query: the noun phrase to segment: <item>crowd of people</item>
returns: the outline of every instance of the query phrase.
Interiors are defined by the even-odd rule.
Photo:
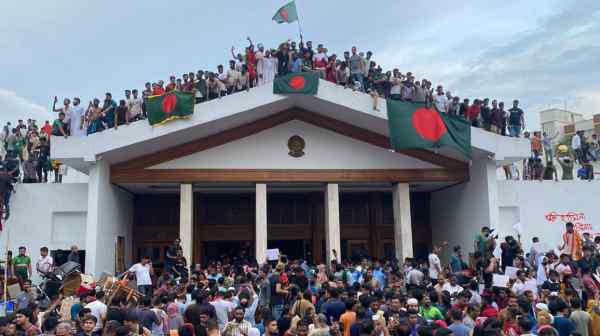
[[[15,126],[10,122],[6,123],[0,133],[0,202],[3,206],[0,217],[9,217],[9,202],[14,189],[14,184],[18,182],[29,183],[44,183],[48,182],[49,173],[54,176],[54,183],[61,183],[64,166],[59,162],[50,158],[50,138],[58,129],[57,123],[51,124],[47,120],[40,128],[35,120],[29,119],[25,122],[19,119]]]
[[[531,154],[529,158],[523,160],[522,165],[522,173],[521,177],[513,164],[504,167],[506,179],[512,179],[535,180],[539,181],[548,180],[559,181],[559,176],[557,165],[561,166],[563,173],[562,179],[570,180],[575,178],[589,181],[594,179],[594,164],[600,156],[600,140],[596,134],[587,137],[584,132],[580,130],[571,136],[563,139],[558,139],[559,134],[549,135],[545,132],[536,131],[531,133],[526,131],[523,138],[529,139],[531,146]],[[569,170],[576,170],[576,174],[572,174]],[[566,179],[564,172],[568,170]]]
[[[221,64],[213,71],[200,70],[183,74],[179,77],[171,75],[168,81],[147,82],[141,90],[125,90],[125,97],[117,102],[110,93],[106,93],[103,101],[97,98],[91,99],[85,109],[79,97],[65,98],[61,107],[56,106],[58,100],[55,96],[53,111],[59,113],[54,125],[53,134],[59,136],[80,136],[118,127],[147,117],[144,105],[144,98],[159,95],[175,90],[194,93],[197,103],[218,98],[272,82],[276,76],[292,73],[311,71],[319,73],[320,77],[341,86],[387,99],[427,103],[435,107],[438,111],[465,118],[474,126],[483,128],[494,133],[519,137],[525,127],[523,110],[519,106],[518,100],[513,100],[511,108],[505,109],[504,102],[496,99],[463,99],[444,89],[442,85],[432,86],[431,82],[424,78],[420,81],[409,71],[403,73],[397,68],[385,71],[374,61],[372,51],[360,52],[354,47],[339,56],[330,52],[322,43],[313,48],[312,41],[289,41],[282,43],[275,49],[267,49],[261,44],[255,45],[249,36],[247,45],[242,53],[231,47],[231,60],[225,65]]]
[[[453,247],[446,263],[439,256],[449,247],[445,243],[432,249],[426,260],[408,258],[403,261],[365,257],[355,261],[345,260],[316,265],[308,260],[289,260],[282,255],[277,261],[259,263],[244,254],[222,258],[204,265],[186,262],[178,239],[166,251],[166,261],[160,266],[145,256],[120,276],[136,282],[141,299],[137,300],[118,295],[107,298],[101,287],[81,287],[75,299],[54,295],[48,307],[39,305],[29,279],[32,273],[31,259],[23,247],[12,261],[13,273],[21,279],[23,290],[17,299],[16,311],[0,319],[0,333],[7,336],[44,334],[62,336],[72,335],[89,336],[109,335],[254,336],[489,336],[541,335],[546,336],[600,336],[600,237],[593,239],[587,234],[581,235],[567,222],[558,251],[533,238],[531,248],[526,253],[518,237],[507,236],[501,241],[491,228],[483,227],[474,240],[474,252],[465,257],[460,246]],[[35,267],[40,274],[51,271],[54,263],[46,248],[42,248]]]

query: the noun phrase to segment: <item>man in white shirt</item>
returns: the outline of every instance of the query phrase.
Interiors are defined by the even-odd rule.
[[[152,266],[149,257],[143,256],[140,262],[133,265],[128,271],[130,273],[134,273],[136,277],[136,281],[138,289],[138,291],[148,297],[152,296],[152,278],[151,280]]]
[[[454,274],[450,274],[447,283],[446,281],[442,287],[443,292],[444,291],[448,291],[451,296],[453,296],[463,291],[463,288],[459,285],[457,283],[457,278]]]
[[[230,314],[236,306],[233,302],[229,301],[231,297],[227,299],[223,298],[228,294],[226,289],[219,289],[214,300],[209,303],[215,308],[215,313],[217,318],[217,322],[220,330],[223,330],[226,324],[229,320],[229,316]],[[242,316],[243,319],[243,313]]]
[[[439,254],[439,248],[435,246],[434,245],[433,250],[429,255],[428,257],[429,267],[429,277],[433,285],[437,284],[439,276],[442,271],[441,262],[437,254],[438,252]]]
[[[439,112],[447,113],[447,110],[448,100],[445,94],[444,93],[442,85],[438,85],[436,90],[436,94],[434,97],[434,104],[436,108]]]
[[[572,138],[571,142],[571,146],[573,150],[577,150],[581,148],[581,139],[578,131]]]
[[[101,301],[104,297],[104,292],[100,291],[96,293],[94,289],[90,293],[89,297],[95,297],[95,300],[87,304],[84,308],[87,308],[91,310],[91,314],[97,318],[97,322],[94,331],[101,330],[103,326],[102,320],[107,311],[107,305]]]
[[[42,276],[45,276],[52,271],[53,267],[53,258],[47,254],[49,254],[49,251],[47,247],[42,247],[40,250],[40,257],[36,263],[36,269],[38,273]]]
[[[520,270],[516,272],[517,278],[511,289],[517,296],[523,295],[527,290],[531,291],[535,299],[537,299],[537,283],[535,279],[530,278],[524,270]]]
[[[241,76],[241,74],[239,70],[237,70],[236,64],[234,60],[230,61],[230,67],[227,71],[227,78],[226,82],[228,94],[230,94],[234,92],[239,91],[239,87]]]
[[[577,131],[575,135],[572,138],[571,143],[571,147],[575,153],[576,159],[580,164],[582,164],[583,154],[581,146],[582,142],[582,138],[583,132],[581,131]]]
[[[133,89],[132,92],[132,97],[127,97],[127,103],[129,116],[129,120],[130,122],[138,120],[142,118],[142,104],[143,102],[141,98],[139,98],[137,89]]]
[[[69,115],[70,123],[70,136],[83,136],[87,135],[87,130],[84,126],[84,120],[85,112],[84,108],[80,105],[80,98],[76,97],[73,100],[73,106],[70,110],[70,117]]]
[[[424,278],[424,274],[418,269],[418,265],[414,260],[411,264],[411,269],[407,274],[406,279],[406,283],[408,287],[413,287],[420,286]]]

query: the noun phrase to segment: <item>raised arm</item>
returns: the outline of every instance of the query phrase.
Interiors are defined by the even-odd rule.
[[[61,112],[62,110],[62,108],[57,109],[56,106],[57,100],[57,96],[54,96],[53,105],[52,110],[53,108],[53,112]]]

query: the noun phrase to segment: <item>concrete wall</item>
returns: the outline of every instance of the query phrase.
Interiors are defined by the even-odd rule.
[[[86,183],[69,183],[67,184],[16,184],[16,193],[12,195],[11,204],[11,216],[6,222],[3,230],[0,234],[0,251],[4,254],[8,242],[8,246],[15,254],[19,246],[26,246],[34,263],[39,255],[39,249],[43,246],[47,246],[50,250],[59,249],[68,249],[71,245],[75,244],[85,249],[86,245],[87,187]]]
[[[86,255],[86,267],[89,272],[98,275],[103,272],[115,273],[115,261],[116,241],[118,236],[123,236],[126,242],[125,251],[125,260],[128,265],[131,261],[131,238],[133,214],[133,196],[126,191],[110,183],[109,166],[105,161],[99,161],[91,167],[89,177],[88,210],[86,238],[86,245],[89,251]]]
[[[470,252],[473,248],[473,239],[482,226],[497,226],[498,216],[497,182],[496,175],[496,163],[486,158],[474,158],[470,171],[470,181],[438,191],[432,193],[431,204],[431,221],[434,245],[438,245],[446,240],[451,248],[456,245],[462,246],[465,253]],[[448,248],[442,252],[443,257],[448,256]]]
[[[498,181],[498,189],[500,216],[498,230],[501,236],[509,234],[516,236],[513,225],[520,222],[522,229],[522,241],[527,250],[530,246],[531,240],[535,235],[550,248],[557,248],[561,241],[561,237],[564,230],[564,223],[571,220],[581,232],[589,232],[593,234],[600,234],[600,209],[598,201],[598,193],[600,189],[600,181],[595,180],[590,182],[584,181],[561,181],[557,182],[549,181]]]

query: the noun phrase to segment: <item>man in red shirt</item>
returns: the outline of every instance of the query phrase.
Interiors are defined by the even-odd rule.
[[[467,119],[471,122],[472,126],[477,127],[479,127],[479,123],[478,118],[481,111],[481,102],[479,99],[475,99],[472,105],[468,108],[467,113]]]
[[[47,120],[46,120],[44,125],[41,129],[44,134],[46,134],[46,136],[49,140],[50,139],[52,131],[52,126],[51,126],[49,121]]]

